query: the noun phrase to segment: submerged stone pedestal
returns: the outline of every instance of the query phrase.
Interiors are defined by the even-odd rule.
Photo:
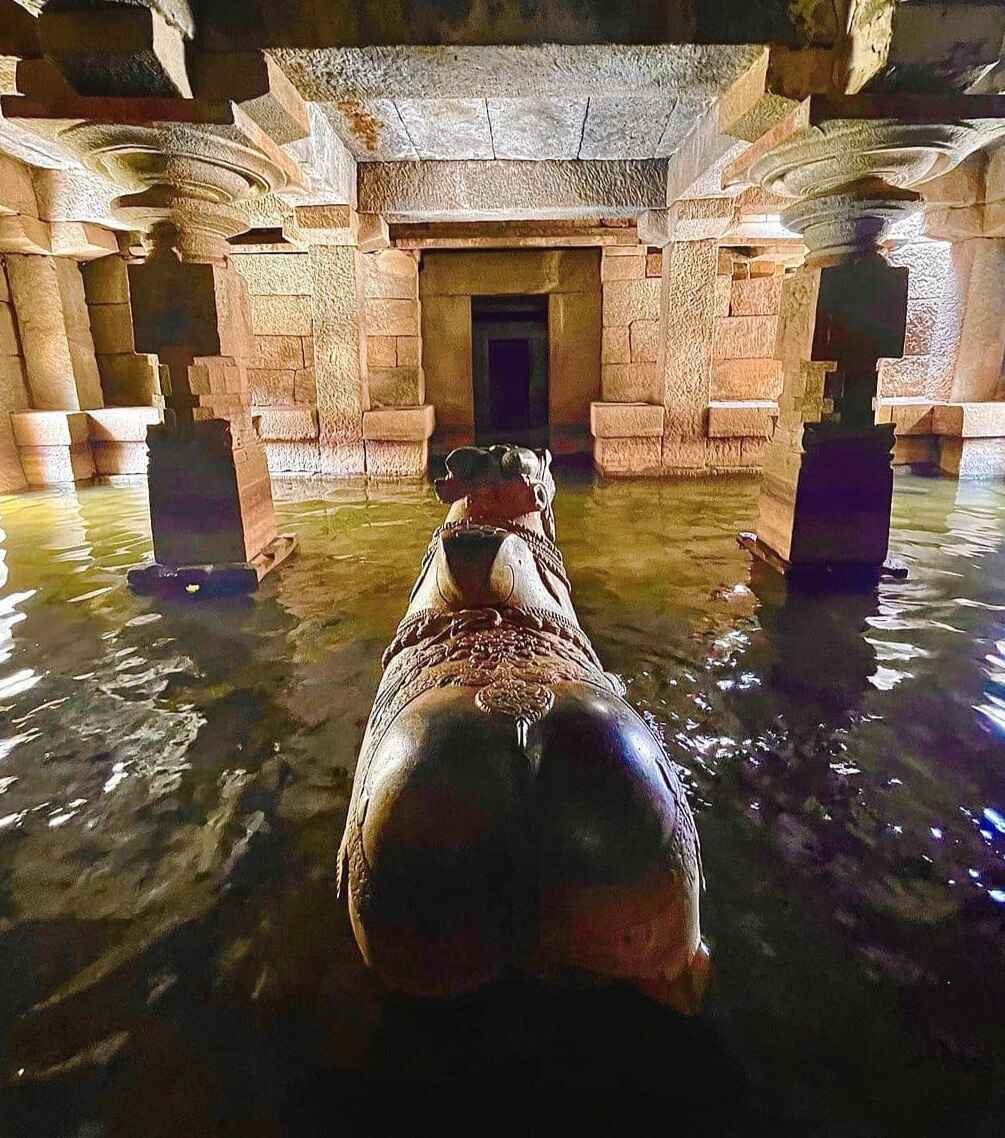
[[[155,564],[129,572],[129,582],[136,591],[243,592],[254,590],[263,576],[291,553],[296,543],[292,536],[277,536],[272,504],[270,478],[262,446],[234,447],[230,425],[221,419],[196,423],[185,435],[160,426],[149,430],[149,493]]]
[[[891,457],[895,432],[891,424],[846,429],[839,424],[817,423],[804,426],[802,459],[792,479],[766,474],[760,494],[757,535],[743,535],[742,543],[782,572],[809,575],[835,571],[850,573],[878,572],[887,558],[893,483]]]

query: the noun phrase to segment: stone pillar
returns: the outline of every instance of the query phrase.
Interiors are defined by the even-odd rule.
[[[294,213],[299,237],[309,245],[314,358],[321,474],[333,477],[364,475],[366,468],[362,415],[370,408],[367,380],[364,263],[356,244],[352,210],[347,206],[301,206]]]
[[[362,427],[364,411],[369,409],[361,254],[352,246],[312,245],[310,251],[313,295],[315,372],[319,426],[320,465],[322,474],[338,477],[365,473],[365,456]]]
[[[41,410],[75,410],[102,407],[103,400],[81,275],[77,262],[68,259],[36,255],[8,254],[6,259],[11,293],[18,319],[32,406]]]
[[[0,493],[6,493],[25,488],[26,482],[11,421],[11,414],[23,411],[30,405],[15,315],[10,296],[3,259],[0,257]]]
[[[718,240],[713,237],[700,240],[676,240],[666,248],[663,260],[661,318],[663,333],[660,359],[661,397],[665,412],[661,464],[664,473],[675,474],[701,471],[706,465],[706,421],[711,389],[712,355],[716,308],[716,281],[718,270]]]
[[[802,233],[809,249],[804,267],[789,274],[783,284],[776,353],[782,362],[783,384],[777,425],[764,467],[755,551],[784,570],[810,571],[839,568],[876,573],[886,559],[893,475],[890,460],[894,439],[892,425],[873,423],[879,358],[902,356],[906,323],[908,270],[889,266],[877,249],[887,225],[912,206],[911,195],[877,200],[845,195],[823,195],[791,207],[782,217],[788,227]]]
[[[128,267],[136,350],[157,355],[170,380],[164,424],[149,429],[150,464],[148,478],[156,567],[136,572],[131,580],[138,589],[150,587],[160,578],[175,579],[193,566],[222,566],[237,573],[236,587],[252,585],[279,559],[267,459],[251,423],[246,363],[253,350],[246,283],[228,261],[226,241],[219,231],[201,230],[188,218],[158,221],[151,229],[151,250],[146,260]]]

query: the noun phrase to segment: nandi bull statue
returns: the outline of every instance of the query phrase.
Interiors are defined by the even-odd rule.
[[[604,671],[576,616],[563,560],[555,541],[551,455],[514,446],[455,449],[435,490],[451,511],[433,536],[403,619],[383,658],[385,669],[362,744],[340,856],[340,890],[347,895],[353,931],[365,961],[391,989],[418,997],[449,997],[470,992],[509,971],[623,980],[683,1012],[693,1010],[704,987],[708,960],[699,932],[699,850],[694,821],[679,782],[654,733],[624,699],[620,679]]]

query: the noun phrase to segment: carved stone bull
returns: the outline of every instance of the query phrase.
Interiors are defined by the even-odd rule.
[[[347,894],[352,927],[364,959],[390,988],[420,997],[448,997],[472,991],[512,969],[543,976],[567,974],[628,981],[662,1002],[691,1011],[704,988],[708,958],[699,933],[700,852],[693,818],[671,764],[645,721],[624,701],[620,679],[604,671],[575,614],[564,564],[555,540],[551,454],[510,446],[455,449],[435,490],[451,506],[446,522],[433,535],[406,613],[382,660],[385,668],[361,748],[340,858],[340,890]]]

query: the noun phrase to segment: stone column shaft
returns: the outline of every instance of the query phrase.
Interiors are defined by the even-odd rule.
[[[363,413],[370,407],[367,380],[365,310],[362,256],[353,245],[312,245],[310,250],[313,302],[313,326],[321,473],[329,476],[362,475],[365,471],[363,432]]]
[[[662,464],[665,471],[702,469],[705,465],[707,409],[710,397],[718,256],[718,239],[675,241],[664,249],[662,275],[661,318],[662,329],[659,374],[662,386],[661,401],[665,410]]]
[[[956,402],[977,402],[993,400],[999,387],[1005,350],[1005,238],[977,238],[952,244],[951,254],[953,295],[949,299],[947,316],[952,322],[950,344],[953,358],[952,371],[934,393],[938,399]],[[936,331],[945,332],[944,326]]]
[[[34,255],[8,254],[6,259],[11,293],[17,314],[28,382],[33,407],[40,410],[75,410],[102,407],[103,400],[81,275],[76,262],[68,259]]]

